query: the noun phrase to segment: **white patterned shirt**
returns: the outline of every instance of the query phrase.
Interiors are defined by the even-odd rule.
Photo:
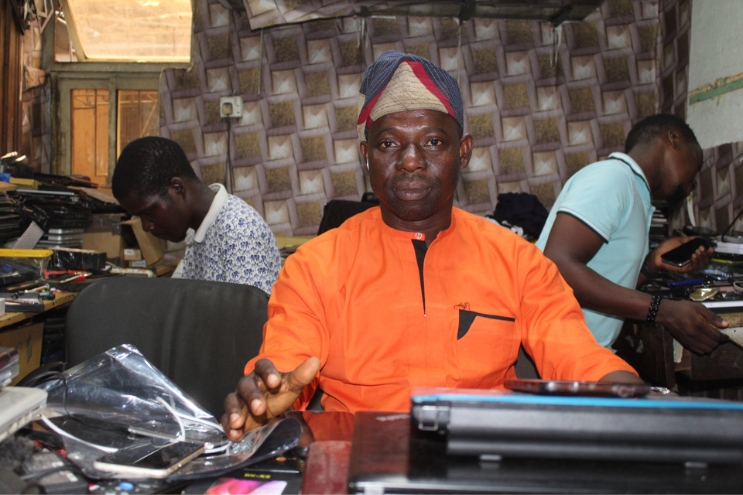
[[[186,249],[184,257],[173,276],[185,278],[229,282],[255,286],[270,294],[281,267],[281,260],[278,247],[272,232],[260,214],[243,200],[228,193],[222,184],[214,184],[209,187],[217,193],[206,216],[197,230],[189,229],[186,238]]]

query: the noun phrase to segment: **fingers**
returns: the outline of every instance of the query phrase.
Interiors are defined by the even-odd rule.
[[[281,386],[275,390],[271,390],[265,395],[266,399],[266,409],[265,414],[269,417],[275,417],[290,409],[305,387],[311,383],[319,371],[320,365],[319,359],[315,357],[311,357],[306,360],[291,372],[282,374],[281,382]]]
[[[257,377],[259,377],[269,390],[276,390],[281,384],[281,373],[276,369],[271,361],[267,359],[262,359],[257,361],[255,366],[254,373]]]
[[[234,441],[239,441],[244,433],[260,426],[270,419],[279,416],[291,407],[306,386],[313,382],[320,369],[320,360],[314,356],[306,360],[292,372],[282,373],[278,371],[270,360],[262,359],[256,362],[254,372],[240,379],[237,385],[236,392],[228,395],[224,402],[225,412],[221,418],[221,422],[228,437]]]
[[[222,416],[221,423],[225,432],[230,439],[237,442],[242,436],[244,427],[248,412],[244,402],[236,393],[231,393],[226,398],[224,402],[225,413]]]
[[[702,246],[703,247],[698,248],[692,256],[691,264],[686,265],[690,267],[690,271],[694,271],[702,269],[709,265],[710,261],[711,262],[714,251],[713,249],[708,249]]]
[[[700,304],[683,301],[669,301],[666,310],[670,316],[666,323],[666,328],[678,342],[691,351],[699,355],[707,354],[716,348],[720,342],[728,340],[727,336],[721,333],[719,329],[728,326],[727,322],[719,316]]]
[[[239,441],[245,432],[263,422],[267,408],[264,395],[268,388],[263,378],[257,376],[258,364],[261,363],[261,373],[271,381],[281,381],[272,363],[267,360],[261,360],[256,365],[256,370],[252,373],[241,378],[238,382],[235,392],[228,395],[224,402],[225,412],[221,418],[221,422],[228,437],[234,441]]]
[[[694,340],[689,349],[698,354],[707,354],[716,348],[718,344],[712,337],[706,334],[699,333],[693,336]]]
[[[320,360],[316,357],[310,357],[305,361],[291,373],[287,376],[287,388],[291,391],[297,394],[300,394],[304,387],[310,384],[314,379],[320,369]]]
[[[712,351],[722,342],[728,339],[726,335],[720,332],[719,328],[727,327],[727,322],[714,313],[705,308],[703,308],[698,321],[694,323],[692,333],[690,337],[693,339],[689,348],[693,351],[699,354],[707,354]]]

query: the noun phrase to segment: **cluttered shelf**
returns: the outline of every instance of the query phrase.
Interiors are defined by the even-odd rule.
[[[38,312],[7,312],[0,316],[0,330],[14,324],[29,320],[40,313]],[[43,300],[44,312],[57,308],[70,303],[75,297],[78,294],[74,292],[55,292],[53,300]]]
[[[110,190],[81,177],[43,174],[26,165],[16,152],[0,157],[0,203],[0,247],[19,249],[43,248],[65,253],[69,257],[85,258],[87,252],[87,259],[74,259],[87,265],[77,269],[99,273],[111,264],[122,273],[143,276],[161,276],[172,271],[184,246],[177,244],[167,244],[144,230],[138,217],[130,218],[114,198]],[[55,268],[74,268],[69,266],[55,266]]]
[[[682,274],[665,274],[645,285],[642,290],[653,295],[658,295],[665,299],[694,301],[702,304],[728,322],[728,327],[721,330],[731,338],[706,355],[698,355],[681,346],[662,325],[640,321],[626,320],[619,336],[614,345],[618,355],[627,361],[638,371],[643,378],[655,384],[673,389],[683,394],[721,398],[743,401],[743,258],[737,251],[739,247],[733,252],[727,243],[718,242],[712,263],[704,270]]]

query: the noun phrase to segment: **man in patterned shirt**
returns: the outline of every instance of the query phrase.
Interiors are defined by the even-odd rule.
[[[206,185],[197,177],[181,147],[172,140],[159,137],[143,137],[132,142],[124,148],[117,162],[112,181],[113,194],[128,214],[140,216],[144,229],[159,238],[174,242],[186,241],[186,253],[174,276],[185,278],[230,282],[256,286],[270,294],[281,267],[279,251],[271,230],[259,214],[243,200],[228,193],[222,184]]]

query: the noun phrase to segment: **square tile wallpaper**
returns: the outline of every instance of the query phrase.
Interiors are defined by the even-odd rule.
[[[493,211],[499,192],[533,192],[549,207],[567,179],[583,166],[623,147],[626,132],[637,120],[660,111],[685,115],[690,8],[689,0],[608,1],[582,22],[564,23],[558,32],[548,23],[530,20],[474,19],[458,24],[452,19],[416,17],[402,18],[348,18],[357,0],[331,2],[242,0],[247,13],[226,8],[219,0],[194,0],[193,69],[167,69],[161,76],[160,105],[170,110],[160,113],[161,134],[180,142],[198,174],[206,180],[221,182],[256,206],[277,234],[307,234],[317,230],[324,203],[335,197],[358,198],[369,185],[359,157],[355,131],[356,103],[363,72],[378,53],[390,48],[421,54],[448,69],[464,90],[465,130],[475,137],[475,153],[456,200],[459,207],[481,214]],[[705,152],[705,172],[695,195],[697,219],[711,228],[723,228],[743,206],[743,142]],[[23,93],[23,139],[33,166],[49,172],[51,141],[51,88],[48,82]],[[244,116],[227,124],[218,115],[219,96],[243,96]],[[40,59],[32,32],[24,36],[24,59],[30,67]],[[672,222],[686,223],[686,212],[678,212]]]

